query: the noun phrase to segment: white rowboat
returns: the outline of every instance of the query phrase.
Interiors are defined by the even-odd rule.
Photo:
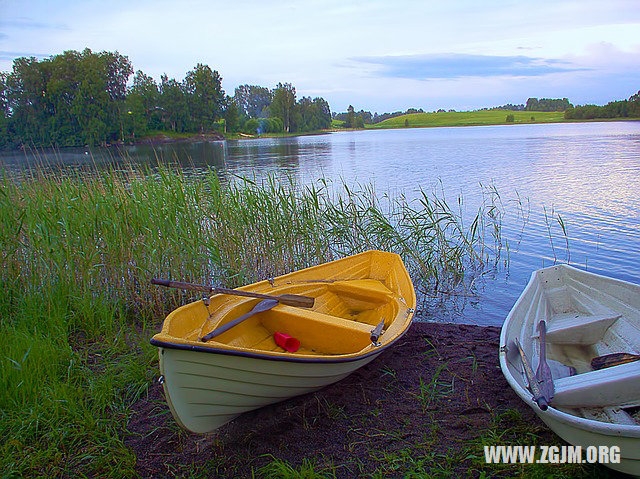
[[[507,317],[501,331],[500,363],[502,371],[510,385],[522,400],[526,402],[547,425],[564,440],[585,450],[589,446],[619,446],[621,459],[619,463],[604,464],[615,470],[634,475],[640,475],[640,361],[634,361],[594,371],[590,363],[594,358],[613,353],[640,354],[640,286],[635,284],[583,271],[567,265],[558,265],[533,272],[528,284]],[[514,342],[518,339],[534,370],[539,364],[540,343],[538,325],[543,320],[547,323],[546,359],[551,368],[555,393],[547,410],[542,411],[533,400]],[[577,374],[569,375],[569,368],[574,368]]]

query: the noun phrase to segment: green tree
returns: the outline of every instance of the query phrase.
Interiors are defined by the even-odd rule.
[[[354,128],[355,126],[355,111],[353,106],[349,105],[346,116],[344,126],[346,128]]]
[[[186,132],[189,118],[188,113],[187,97],[182,85],[173,78],[169,79],[166,75],[162,75],[160,86],[160,108],[162,116],[162,120],[166,129],[176,132]]]
[[[117,110],[109,107],[110,98],[103,69],[103,60],[86,49],[83,53],[79,71],[80,77],[77,91],[72,101],[71,110],[82,127],[81,138],[81,144],[92,145],[105,144],[111,133],[116,133],[112,139],[117,139],[120,123],[117,114]]]
[[[525,109],[529,111],[539,111],[538,99],[536,98],[529,98],[526,103]]]
[[[529,98],[526,104],[525,109],[531,111],[565,111],[573,106],[567,98],[555,99],[543,98],[539,100],[536,98]]]
[[[187,73],[184,83],[185,92],[187,94],[190,116],[193,121],[200,132],[203,132],[211,127],[212,123],[222,117],[225,96],[221,84],[221,78],[218,72],[213,70],[207,65],[198,63],[194,69]]]
[[[640,116],[640,90],[638,92],[630,96],[628,100],[629,105],[628,106],[628,113],[630,117],[639,118]]]
[[[133,83],[128,92],[126,100],[128,120],[127,121],[130,129],[130,133],[134,136],[140,136],[146,134],[150,129],[154,129],[158,127],[160,123],[158,110],[159,106],[160,94],[158,86],[153,78],[138,70],[134,76]]]
[[[7,148],[13,145],[13,139],[9,131],[9,113],[7,93],[7,85],[8,73],[4,72],[0,72],[0,148]]]
[[[73,105],[81,78],[80,70],[85,57],[77,51],[67,51],[60,55],[57,55],[40,63],[48,71],[45,97],[49,105],[50,110],[48,126],[50,130],[51,143],[60,146],[72,146],[80,143],[85,125],[81,124],[78,118],[73,112]]]
[[[514,123],[515,119],[513,114],[508,114],[505,121],[508,123]]]
[[[271,117],[277,117],[281,119],[283,123],[285,132],[290,132],[292,129],[292,122],[294,111],[296,104],[296,89],[289,83],[279,83],[273,93],[272,101],[269,107],[269,113]]]
[[[235,89],[234,100],[239,109],[241,115],[250,118],[264,117],[268,116],[267,112],[272,100],[272,93],[268,88],[255,85],[250,85],[246,84],[240,86]]]
[[[238,131],[240,127],[240,110],[232,97],[226,96],[226,107],[224,112],[224,116],[225,124],[226,131],[232,133]]]
[[[17,142],[41,145],[53,145],[68,146],[84,144],[102,144],[122,138],[124,105],[127,81],[132,69],[128,59],[120,54],[107,52],[95,53],[86,48],[82,53],[70,51],[40,61],[35,58],[19,58],[14,61],[13,68],[6,81],[8,110],[10,114],[9,124]]]
[[[311,107],[313,113],[312,116],[312,122],[310,125],[309,129],[314,130],[327,129],[331,127],[331,113],[330,108],[328,102],[324,99],[320,97],[316,97],[313,101]]]
[[[48,144],[50,140],[45,130],[48,122],[48,117],[45,104],[46,100],[46,77],[42,66],[35,57],[25,58],[25,57],[14,59],[13,68],[6,81],[8,110],[12,112],[11,123],[15,132],[16,140],[20,143]]]

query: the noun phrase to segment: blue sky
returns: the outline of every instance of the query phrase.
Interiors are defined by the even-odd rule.
[[[278,82],[292,82],[300,95],[324,96],[335,111],[344,111],[348,105],[380,112],[418,108],[473,109],[509,103],[524,103],[528,97],[567,97],[576,104],[590,103],[603,104],[610,100],[626,98],[640,89],[640,0],[520,1],[422,1],[396,0],[224,1],[65,1],[0,0],[0,70],[10,70],[13,58],[25,55],[47,56],[71,49],[116,50],[130,57],[135,69],[140,69],[158,79],[163,72],[179,80],[200,61],[221,72],[224,88],[230,95],[238,84],[249,83],[272,87]]]

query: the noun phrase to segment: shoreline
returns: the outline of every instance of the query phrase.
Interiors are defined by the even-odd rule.
[[[155,371],[146,397],[133,405],[124,442],[136,456],[136,470],[141,477],[152,477],[166,473],[226,477],[270,477],[278,470],[301,471],[310,469],[321,477],[353,477],[366,475],[395,477],[432,474],[468,476],[519,475],[529,472],[546,475],[564,473],[586,477],[598,473],[607,478],[607,471],[600,465],[484,464],[484,444],[532,444],[559,445],[563,443],[509,387],[500,369],[498,359],[499,327],[415,322],[404,338],[378,358],[341,381],[319,391],[245,413],[212,434],[198,435],[181,431],[170,414]]]
[[[275,139],[326,135],[339,132],[372,131],[412,129],[449,128],[459,128],[489,126],[547,125],[558,124],[581,123],[640,122],[640,118],[607,118],[583,120],[577,119],[558,121],[533,121],[509,123],[505,122],[432,125],[400,126],[390,126],[378,127],[374,125],[370,125],[363,128],[336,128],[296,133],[270,133],[261,135],[231,134],[227,136],[219,132],[197,133],[193,134],[185,133],[174,137],[162,133],[131,142],[110,144],[105,146],[90,147],[86,146],[71,146],[67,147],[49,146],[28,146],[22,145],[14,149],[0,149],[0,153],[5,152],[35,150],[45,150],[61,151],[77,149],[102,148],[111,148],[148,145],[154,146],[159,145],[185,143],[240,141],[250,141],[270,138]]]

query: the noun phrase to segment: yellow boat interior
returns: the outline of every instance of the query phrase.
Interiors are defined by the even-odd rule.
[[[212,295],[207,306],[203,300],[187,304],[175,310],[166,318],[161,332],[152,338],[158,343],[250,352],[276,356],[320,357],[333,356],[357,356],[390,343],[408,329],[415,306],[415,293],[409,276],[399,256],[391,253],[371,251],[306,269],[243,287],[237,289],[273,295],[290,294],[314,297],[314,306],[308,309],[279,304],[272,309],[257,314],[207,342],[200,341],[204,335],[252,310],[260,300],[227,295]],[[301,344],[296,353],[287,352],[275,343],[274,332],[284,333],[299,340]],[[371,332],[384,318],[384,329],[377,346],[372,344]]]

